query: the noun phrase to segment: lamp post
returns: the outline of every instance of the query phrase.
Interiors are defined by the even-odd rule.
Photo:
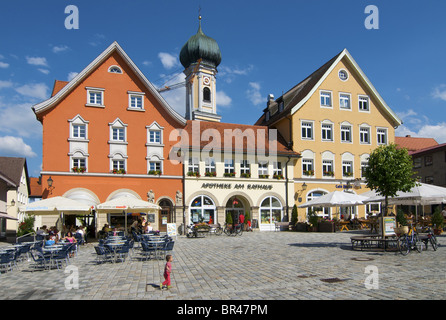
[[[53,184],[53,178],[52,180],[51,175],[47,180],[48,187],[49,193],[50,194],[52,194],[52,190],[54,189]]]

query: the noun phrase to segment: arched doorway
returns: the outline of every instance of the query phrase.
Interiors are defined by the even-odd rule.
[[[275,230],[275,222],[280,222],[283,217],[282,204],[279,199],[273,196],[268,196],[262,200],[260,208],[260,231],[271,231]]]
[[[245,216],[245,208],[243,202],[241,198],[237,196],[233,196],[228,199],[225,209],[226,222],[228,218],[229,215],[232,219],[232,222],[237,224],[240,223],[240,216]]]
[[[173,206],[171,201],[167,199],[163,199],[158,203],[161,208],[159,216],[159,228],[160,232],[167,232],[167,224],[170,223],[174,222],[173,219]]]
[[[216,207],[213,201],[210,197],[203,195],[195,197],[192,201],[190,205],[190,223],[194,224],[202,222],[209,223],[216,223]]]

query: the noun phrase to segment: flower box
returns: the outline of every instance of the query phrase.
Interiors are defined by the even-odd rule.
[[[349,177],[353,176],[353,172],[343,172],[343,176]]]
[[[225,177],[235,177],[235,173],[233,172],[226,173],[225,171],[224,176]]]
[[[240,177],[245,178],[250,178],[251,176],[251,174],[249,173],[242,173],[241,172]]]
[[[331,221],[320,221],[318,224],[318,232],[335,232],[335,223]]]
[[[273,177],[274,179],[278,179],[279,180],[284,179],[283,175],[281,174],[274,174]]]
[[[330,171],[324,171],[323,174],[323,176],[328,177],[334,177],[334,172]]]
[[[82,173],[86,171],[86,168],[84,167],[73,167],[72,170],[72,172]]]
[[[161,175],[161,170],[149,170],[148,173],[150,175],[159,175],[157,176]]]
[[[313,176],[314,174],[314,170],[304,170],[303,173],[303,175],[309,176]]]
[[[264,179],[266,179],[270,176],[267,174],[261,174],[260,173],[259,178]]]
[[[205,176],[208,177],[216,177],[216,172],[205,172]]]
[[[192,177],[198,177],[196,178],[200,177],[200,176],[199,172],[191,171],[190,170],[187,174],[187,176]]]
[[[113,169],[112,172],[114,174],[124,174],[126,173],[125,169]]]

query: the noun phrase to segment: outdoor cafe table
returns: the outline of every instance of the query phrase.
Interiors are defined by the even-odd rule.
[[[165,240],[159,239],[157,240],[151,240],[147,241],[148,244],[155,249],[155,259],[159,258],[163,258],[158,254],[160,254],[164,246]]]
[[[126,243],[122,241],[112,241],[107,243],[106,242],[105,246],[109,247],[110,250],[113,256],[113,261],[115,264],[117,259],[116,256],[116,251],[120,248]]]
[[[44,253],[49,253],[50,255],[50,264],[51,266],[54,261],[53,259],[56,254],[63,248],[63,245],[59,245],[55,244],[54,245],[48,246],[43,247],[42,249]]]
[[[351,223],[348,221],[339,221],[339,225],[341,226],[340,231],[347,230],[345,231],[349,231],[349,230],[347,226]]]

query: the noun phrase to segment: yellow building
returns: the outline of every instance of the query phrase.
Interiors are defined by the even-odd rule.
[[[301,153],[302,157],[297,163],[294,171],[295,193],[294,198],[297,206],[314,198],[333,191],[346,189],[358,194],[368,191],[362,176],[362,168],[367,165],[368,158],[371,151],[380,145],[394,142],[396,129],[402,122],[386,103],[346,49],[344,49],[312,74],[277,99],[270,95],[267,107],[256,124],[278,129],[280,133],[292,146],[294,151]],[[363,206],[356,208],[346,208],[340,214],[346,218],[352,215],[362,217],[372,208]],[[337,218],[339,211],[335,208],[325,208],[317,213],[327,218]],[[305,221],[307,209],[298,209],[299,221]]]

